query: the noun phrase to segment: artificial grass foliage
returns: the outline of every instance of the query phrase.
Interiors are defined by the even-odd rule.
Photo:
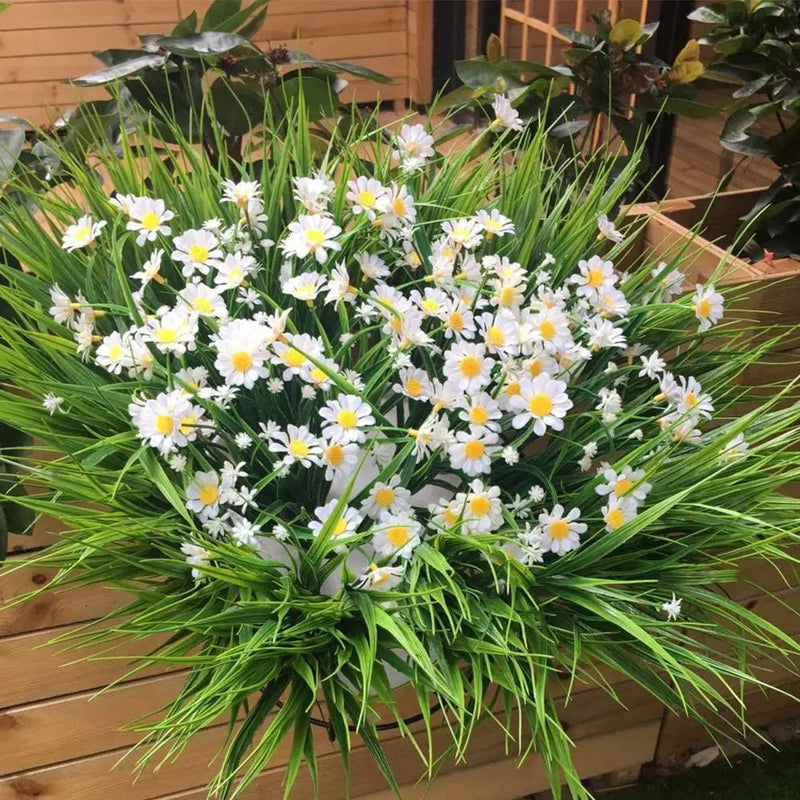
[[[800,795],[800,739],[782,745],[781,750],[762,749],[759,756],[747,754],[735,757],[732,764],[722,760],[702,769],[695,769],[670,778],[613,793],[613,800],[712,800],[796,800]]]

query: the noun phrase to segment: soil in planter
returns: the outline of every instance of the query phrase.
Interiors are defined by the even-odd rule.
[[[659,779],[607,795],[610,800],[716,800],[798,800],[800,796],[800,739],[781,744],[778,752],[765,747],[759,751],[759,755],[736,755],[730,764],[722,759],[706,767],[693,769],[672,777]]]

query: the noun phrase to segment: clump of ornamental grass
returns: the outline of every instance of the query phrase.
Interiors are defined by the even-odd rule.
[[[416,739],[423,770],[433,775],[445,754],[461,759],[478,724],[504,726],[510,751],[541,756],[554,786],[587,797],[571,760],[572,743],[558,716],[556,697],[579,680],[605,686],[609,671],[623,673],[671,709],[700,720],[719,736],[745,726],[744,687],[768,684],[763,667],[796,655],[798,643],[725,593],[746,558],[793,566],[787,547],[798,542],[800,503],[777,491],[800,476],[800,410],[780,387],[753,404],[738,379],[786,334],[777,327],[759,337],[736,321],[719,283],[691,286],[681,261],[620,265],[634,232],[609,220],[637,171],[636,160],[592,166],[592,183],[567,181],[541,130],[512,148],[503,118],[460,151],[443,156],[425,125],[336,129],[322,147],[298,109],[284,138],[254,143],[249,161],[214,165],[175,131],[176,147],[158,153],[144,136],[99,159],[101,182],[74,163],[74,186],[39,198],[40,210],[3,203],[0,244],[23,268],[1,267],[12,318],[0,320],[1,416],[40,442],[36,457],[20,461],[35,512],[63,520],[68,533],[35,562],[60,566],[57,585],[109,582],[132,592],[134,600],[83,631],[80,640],[112,648],[122,637],[161,637],[135,669],[158,663],[188,667],[184,689],[144,731],[141,761],[173,758],[203,728],[228,715],[232,722],[211,791],[236,798],[288,740],[287,793],[304,762],[319,782],[312,729],[321,716],[348,770],[350,748],[363,742],[394,789],[390,747],[383,748],[378,726],[392,722],[408,735],[408,708],[395,703],[396,687],[410,683],[424,728]],[[432,744],[448,736],[447,753]]]

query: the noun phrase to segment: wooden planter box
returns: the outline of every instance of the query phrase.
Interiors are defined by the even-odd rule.
[[[115,797],[125,800],[205,800],[205,786],[215,771],[211,763],[224,736],[224,721],[195,738],[180,759],[157,772],[147,771],[134,782],[131,759],[116,764],[139,736],[120,727],[167,702],[177,691],[183,676],[154,670],[91,699],[96,692],[125,671],[120,661],[73,662],[74,655],[41,645],[123,604],[125,597],[111,588],[95,586],[68,592],[45,592],[29,603],[0,613],[0,728],[3,746],[0,767],[0,800],[23,800],[41,796],[51,800]],[[577,685],[569,702],[562,702],[561,715],[576,746],[575,761],[583,777],[627,770],[654,760],[664,763],[680,762],[687,750],[709,743],[699,725],[667,712],[635,684],[613,675],[608,677],[624,707],[611,700],[601,688]],[[384,733],[387,752],[406,800],[426,797],[432,800],[509,800],[548,788],[545,772],[535,755],[521,769],[498,728],[489,722],[477,732],[463,764],[446,763],[433,786],[417,782],[423,769],[412,745],[391,731]],[[704,238],[687,239],[687,227],[706,211],[705,200],[693,198],[655,207],[637,205],[630,213],[646,216],[636,248],[666,255],[684,245],[690,281],[705,281],[724,256],[731,265],[725,282],[755,281],[751,305],[780,312],[782,322],[797,321],[800,310],[800,266],[794,262],[750,265],[735,259]],[[782,575],[766,562],[743,563],[741,585],[729,589],[741,602],[791,634],[800,634],[800,619],[788,610],[800,604],[800,590],[789,574]],[[353,742],[351,797],[387,800],[392,798],[366,749]],[[346,791],[338,754],[321,728],[317,737],[322,800],[342,800]],[[800,706],[784,694],[753,691],[748,700],[751,723],[761,725],[800,714]],[[798,351],[790,348],[746,377],[749,384],[760,385],[798,374]],[[0,601],[46,585],[53,573],[28,567],[0,579]],[[256,783],[244,795],[244,800],[279,797],[288,750],[284,747]],[[12,560],[53,540],[53,524],[44,519],[30,537],[11,537]],[[751,200],[738,194],[723,196],[724,208],[714,208],[707,218],[710,232],[741,214]],[[793,670],[774,667],[763,678],[791,694],[800,694],[800,682]],[[308,775],[302,772],[291,798],[310,798],[314,795]],[[434,738],[442,745],[449,740],[441,718]],[[146,652],[153,642],[138,642],[127,653]]]

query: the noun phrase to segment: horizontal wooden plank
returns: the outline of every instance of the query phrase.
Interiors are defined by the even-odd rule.
[[[17,559],[12,559],[4,565],[5,571],[0,574],[0,637],[41,629],[61,626],[98,618],[130,601],[133,596],[104,584],[42,591],[56,574],[57,570],[31,566],[17,567]],[[40,591],[36,596],[22,603],[6,606],[12,600],[33,591]]]
[[[166,24],[165,32],[178,16],[177,0],[117,0],[101,2],[94,0],[48,0],[45,11],[39,4],[13,2],[3,14],[0,24],[5,31],[16,30],[55,28],[63,30],[84,26],[113,25],[135,25]]]
[[[220,744],[221,729],[211,728],[195,737],[181,758],[155,775],[147,770],[132,786],[129,772],[131,761],[112,769],[122,752],[116,751],[19,773],[0,779],[0,800],[17,800],[20,787],[45,796],[50,800],[72,800],[79,797],[119,795],[129,800],[143,800],[191,788],[206,782],[215,768],[209,765]],[[615,707],[616,713],[609,714],[606,707],[596,706],[603,692],[595,688],[575,700],[571,713],[576,737],[581,738],[581,720],[585,721],[588,730],[601,734],[640,724],[642,715],[655,722],[661,711],[654,702],[642,704],[639,711],[625,711]],[[343,796],[344,778],[337,753],[322,729],[314,729],[315,742],[328,798]],[[505,738],[497,726],[490,722],[478,728],[467,756],[468,764],[485,764],[507,755]],[[400,781],[407,784],[420,776],[422,766],[412,746],[394,731],[385,735],[385,748]],[[354,796],[380,790],[385,784],[365,748],[357,746],[353,752],[352,792]],[[289,745],[286,741],[272,760],[272,766],[243,798],[272,797],[279,794]],[[438,749],[446,747],[452,734],[440,720],[433,736]],[[307,774],[302,773],[292,797],[311,797],[312,791]],[[457,767],[453,762],[442,767],[447,772]],[[642,695],[642,691],[633,686],[630,691]]]
[[[80,87],[56,81],[43,81],[32,83],[17,83],[4,86],[2,90],[2,102],[12,105],[21,104],[27,100],[35,100],[45,107],[51,106],[61,109],[69,108],[90,100],[107,99],[111,95],[102,87]]]
[[[61,54],[82,53],[111,48],[138,48],[140,44],[138,34],[143,33],[161,32],[156,25],[154,30],[147,26],[136,30],[131,27],[119,25],[91,27],[83,26],[70,29],[69,36],[57,28],[49,28],[38,30],[29,30],[7,31],[0,29],[0,57],[14,57],[32,55],[42,52],[52,54]]]
[[[156,713],[178,695],[184,679],[180,674],[141,679],[112,688],[99,694],[83,693],[52,700],[20,706],[0,712],[0,728],[3,732],[3,754],[0,763],[0,774],[10,774],[135,744],[142,735],[125,727]]]
[[[113,650],[107,646],[101,650],[95,647],[96,660],[87,661],[82,658],[93,653],[90,649],[65,650],[65,644],[49,645],[56,637],[73,632],[83,624],[79,623],[57,629],[49,629],[0,638],[0,673],[3,677],[0,689],[0,709],[105,686],[125,675],[132,665],[129,658],[150,653],[158,643],[165,641],[167,637],[125,642]],[[137,678],[169,671],[165,665],[157,665],[137,674]],[[101,654],[110,658],[100,658]]]
[[[59,532],[64,530],[65,526],[59,521],[49,517],[42,516],[37,519],[30,534],[11,533],[9,537],[9,552],[13,554],[42,548],[52,544],[57,541]]]
[[[270,27],[272,16],[287,16],[310,13],[331,15],[342,11],[359,10],[368,10],[398,6],[404,7],[407,0],[271,0],[269,7],[265,28]],[[203,16],[213,0],[178,0],[181,17],[185,16],[195,10],[199,17]]]

